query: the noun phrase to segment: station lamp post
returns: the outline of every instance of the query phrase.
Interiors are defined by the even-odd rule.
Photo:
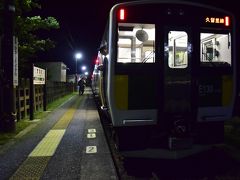
[[[86,78],[88,75],[87,67],[86,66],[83,66],[81,67],[82,73]]]
[[[75,72],[75,78],[76,90],[77,92],[77,79],[78,81],[77,77],[78,79],[78,74],[77,69],[78,71],[77,65],[77,61],[82,58],[82,53],[79,52],[75,54],[76,67]]]
[[[82,58],[82,53],[77,53],[75,54],[76,64],[76,75],[77,73],[77,61]]]
[[[0,58],[0,75],[1,73],[0,82],[0,132],[14,132],[16,129],[15,123],[16,121],[16,87],[18,84],[18,76],[14,70],[14,69],[18,68],[16,64],[17,60],[16,56],[14,56],[16,52],[17,46],[14,42],[13,38],[14,36],[14,30],[15,8],[15,0],[4,0],[0,2],[1,6],[1,16],[0,14],[1,22],[1,41],[0,45],[1,49]]]
[[[81,68],[83,72],[84,71],[87,69],[86,66],[82,66]]]

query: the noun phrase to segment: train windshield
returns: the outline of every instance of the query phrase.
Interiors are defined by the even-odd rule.
[[[231,37],[230,33],[222,34],[224,33],[201,33],[200,36],[201,41],[200,46],[201,50],[200,57],[201,66],[231,66]]]
[[[153,24],[144,24],[124,23],[119,23],[118,26],[118,55],[117,62],[122,63],[154,63],[155,61],[155,25]]]

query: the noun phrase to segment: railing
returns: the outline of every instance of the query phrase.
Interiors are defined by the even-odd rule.
[[[49,103],[63,96],[64,95],[74,92],[74,84],[72,83],[57,82],[53,82],[49,81],[47,83],[47,103]]]
[[[19,86],[16,89],[16,104],[17,116],[17,120],[23,119],[24,118],[29,115],[30,105],[29,106],[30,99],[30,95],[29,80],[23,79],[22,78],[19,82]]]
[[[17,119],[18,121],[30,115],[30,80],[28,79],[21,79],[20,81],[19,79],[19,84],[16,89],[16,103]],[[46,100],[47,104],[63,96],[71,93],[74,92],[74,85],[73,83],[59,82],[54,82],[48,81],[46,85]],[[42,109],[43,109],[44,87],[43,85],[35,85],[34,88],[34,112],[36,112]]]

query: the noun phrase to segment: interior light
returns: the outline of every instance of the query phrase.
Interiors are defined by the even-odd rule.
[[[224,23],[225,21],[225,26],[229,26],[230,24],[230,20],[229,16],[225,16],[225,20]]]

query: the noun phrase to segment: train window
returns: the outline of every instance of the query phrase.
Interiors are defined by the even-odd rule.
[[[231,39],[230,34],[207,33],[201,33],[200,36],[201,41],[199,42],[201,43],[200,45],[201,51],[200,56],[201,66],[207,66],[211,67],[220,66],[231,66]]]
[[[168,36],[168,64],[170,68],[186,68],[188,65],[188,53],[187,49],[188,43],[188,36],[186,32],[184,31],[169,31]]]
[[[153,24],[145,24],[123,23],[118,23],[118,55],[117,62],[120,63],[154,63],[155,61],[155,25]]]

